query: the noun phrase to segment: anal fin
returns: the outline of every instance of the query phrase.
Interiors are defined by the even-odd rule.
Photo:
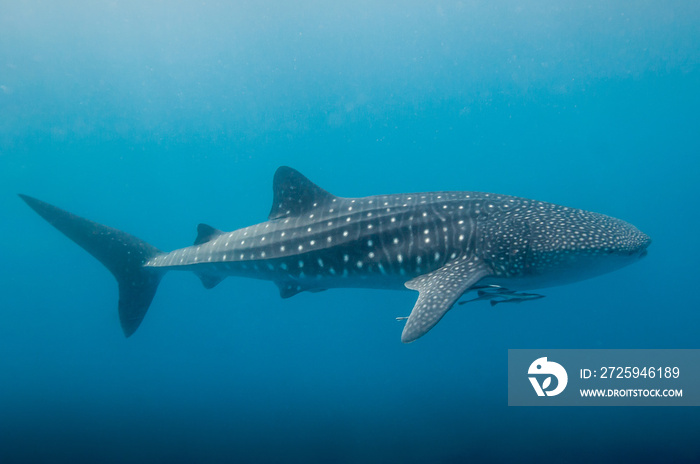
[[[281,298],[289,298],[297,294],[302,292],[307,291],[314,293],[322,292],[328,289],[324,288],[308,287],[292,280],[288,280],[286,281],[275,281],[275,284],[278,286]]]
[[[290,281],[276,281],[275,284],[279,287],[280,297],[285,299],[293,296],[306,290],[306,288],[296,282]]]
[[[202,283],[206,289],[211,289],[218,285],[222,281],[223,281],[225,277],[221,276],[207,274],[201,273],[195,273],[200,279]]]

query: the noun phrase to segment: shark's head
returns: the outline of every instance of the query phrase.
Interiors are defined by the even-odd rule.
[[[530,270],[533,275],[546,276],[557,284],[580,280],[606,273],[635,262],[647,255],[647,249],[651,242],[649,237],[634,226],[622,220],[591,212],[563,208],[547,219],[536,224],[531,237],[531,254],[529,258]]]

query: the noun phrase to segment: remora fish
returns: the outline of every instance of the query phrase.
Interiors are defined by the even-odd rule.
[[[418,290],[418,299],[405,325],[401,340],[410,343],[430,331],[463,294],[476,286],[500,286],[515,291],[566,284],[618,269],[645,256],[651,239],[627,222],[600,214],[512,196],[475,192],[442,192],[384,195],[359,198],[335,197],[289,167],[279,167],[273,181],[274,200],[268,221],[231,232],[224,232],[200,223],[195,245],[166,253],[127,233],[82,218],[31,197],[19,195],[32,209],[106,266],[116,278],[119,286],[119,317],[125,336],[133,335],[143,319],[164,273],[173,270],[193,271],[209,289],[230,275],[275,281],[283,299],[301,292],[343,287],[363,287]]]
[[[470,300],[457,302],[460,306],[472,302],[486,300],[490,300],[491,307],[501,303],[517,303],[544,298],[546,296],[537,294],[516,292],[502,287],[497,287],[484,290],[478,290],[477,297]]]

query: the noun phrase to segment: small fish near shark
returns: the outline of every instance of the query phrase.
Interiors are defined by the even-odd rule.
[[[517,303],[544,298],[545,296],[540,294],[516,292],[505,288],[492,285],[493,286],[484,287],[484,289],[477,289],[477,297],[470,300],[457,302],[459,305],[463,305],[467,303],[484,300],[489,300],[492,307],[500,303]],[[476,288],[472,288],[473,291]]]
[[[467,291],[483,291],[476,300],[518,302],[543,296],[517,292],[575,282],[618,269],[645,256],[651,239],[629,223],[605,215],[514,196],[476,192],[429,192],[346,198],[329,193],[290,167],[279,167],[273,179],[273,205],[267,221],[227,233],[200,223],[194,245],[165,253],[130,234],[88,220],[31,197],[19,195],[38,214],[101,262],[117,279],[119,290],[119,317],[124,334],[129,338],[139,327],[153,299],[160,281],[168,271],[191,271],[199,277],[206,288],[211,288],[230,275],[274,281],[282,298],[332,288],[363,288],[410,289],[420,293],[403,329],[401,341],[408,344],[429,332]]]

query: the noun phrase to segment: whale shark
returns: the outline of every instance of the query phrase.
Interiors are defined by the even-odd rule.
[[[275,282],[283,299],[305,291],[315,292],[333,288],[374,288],[418,291],[418,298],[404,326],[400,341],[410,343],[429,332],[464,294],[475,289],[502,288],[512,293],[566,284],[603,274],[633,263],[646,255],[651,239],[630,223],[597,213],[514,196],[470,191],[408,193],[351,198],[333,195],[290,167],[278,167],[273,180],[273,203],[267,221],[227,233],[205,224],[199,224],[195,244],[166,253],[126,232],[91,221],[29,196],[19,195],[39,215],[102,263],[117,279],[119,291],[118,314],[126,338],[137,330],[150,306],[162,277],[169,271],[192,271],[209,290],[229,276],[256,278]]]

